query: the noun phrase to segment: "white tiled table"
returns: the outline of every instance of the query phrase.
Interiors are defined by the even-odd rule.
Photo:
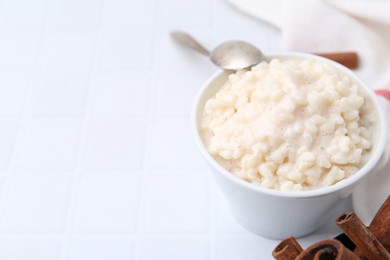
[[[229,212],[192,140],[189,127],[189,112],[193,97],[201,85],[216,69],[208,60],[197,54],[179,47],[170,40],[168,32],[174,29],[186,30],[194,34],[207,46],[214,46],[224,40],[243,39],[261,47],[264,52],[279,51],[280,33],[270,26],[240,14],[221,0],[27,0],[2,0],[0,4],[0,260],[113,259],[156,259],[160,260],[201,259],[269,259],[272,250],[278,242],[253,235],[238,225]],[[305,246],[323,237],[331,237],[340,232],[330,219],[327,225],[314,234],[299,240]],[[334,216],[351,207],[348,200],[335,212]]]

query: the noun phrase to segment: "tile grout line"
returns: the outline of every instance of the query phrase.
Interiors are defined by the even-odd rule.
[[[151,157],[151,149],[150,133],[156,119],[183,118],[188,119],[189,115],[179,115],[167,116],[158,114],[157,106],[158,98],[159,98],[157,86],[158,78],[161,72],[157,69],[160,59],[158,55],[159,46],[156,43],[159,38],[158,36],[161,32],[155,23],[154,28],[153,60],[152,75],[152,84],[149,108],[149,117],[148,128],[145,136],[148,137],[145,144],[144,161],[143,163],[144,167],[143,173],[156,170],[146,163]],[[141,202],[140,211],[138,215],[139,222],[136,239],[135,259],[142,259],[143,255],[141,255],[142,247],[142,239],[169,239],[171,235],[163,234],[159,235],[153,234],[145,234],[145,224],[146,204],[148,203],[146,195],[146,184],[147,178],[150,178],[151,174],[145,174],[141,180],[141,197],[139,201]],[[202,240],[203,241],[207,241],[210,245],[214,245],[214,236],[213,225],[215,221],[212,208],[213,202],[213,186],[210,184],[210,200],[208,201],[210,212],[209,210],[208,232],[203,235],[184,235],[184,237],[188,237]],[[183,234],[179,234],[171,237],[175,239],[183,237]],[[215,255],[210,249],[209,258],[212,259],[211,257]],[[155,12],[158,12],[158,3],[156,3],[156,8]],[[182,170],[179,171],[172,174],[178,174],[182,172]],[[172,170],[166,170],[171,174]],[[198,176],[198,173],[192,174]],[[210,180],[211,176],[208,176]],[[194,171],[199,172],[200,170]],[[212,22],[210,18],[210,22]]]
[[[41,118],[23,118],[23,123],[24,122],[31,123],[54,123],[58,122],[63,123],[61,122],[72,123],[82,123],[84,120],[84,118],[77,118],[65,117],[61,118],[49,117],[43,117]],[[116,117],[98,118],[99,117],[94,118],[90,118],[90,120],[92,120],[96,122],[144,122],[148,121],[148,117],[142,117],[135,116],[130,118],[119,117],[115,118]],[[13,122],[20,122],[22,119],[8,118],[3,117],[5,118],[0,118],[0,120],[3,120]]]
[[[209,204],[210,202],[210,233],[209,237],[210,239],[209,246],[210,244],[209,253],[209,259],[217,259],[217,245],[216,247],[217,233],[216,227],[217,219],[217,211],[218,207],[216,205],[216,186],[214,185],[214,181],[213,176],[210,175],[212,174],[207,174],[209,175],[210,195],[210,199]],[[211,1],[209,2],[210,6],[210,21],[209,28],[214,28],[215,22],[215,1]]]
[[[186,239],[190,240],[201,239],[208,242],[209,236],[208,234],[202,235],[193,234],[185,233],[187,234],[177,233],[179,234],[172,233],[167,234],[152,234],[144,235],[144,238],[151,239],[170,239],[174,240],[181,239]],[[88,239],[95,238],[102,239],[106,238],[121,239],[130,239],[134,240],[137,239],[137,235],[133,235],[116,233],[107,233],[103,234],[99,233],[94,234],[94,233],[78,234],[71,237],[82,239]],[[38,238],[42,239],[47,238],[51,238],[62,239],[64,235],[60,234],[33,233],[18,233],[16,234],[1,234],[0,238]],[[256,240],[259,238],[253,237],[249,237],[246,235],[238,235],[232,234],[234,235],[224,235],[224,239],[239,239],[251,241],[252,240]],[[327,236],[334,236],[334,233],[324,233],[320,235]]]
[[[95,38],[96,40],[95,53],[92,59],[89,76],[89,80],[86,91],[85,98],[85,105],[84,116],[81,120],[82,125],[81,130],[79,137],[79,147],[76,165],[75,166],[75,174],[72,175],[72,184],[69,193],[68,208],[66,214],[66,218],[65,229],[63,235],[62,249],[59,258],[61,260],[65,260],[66,258],[69,247],[71,235],[71,231],[73,220],[73,215],[79,193],[80,177],[82,162],[85,146],[85,141],[87,133],[87,125],[90,113],[89,110],[90,109],[92,86],[94,82],[94,77],[97,73],[97,69],[99,58],[100,45],[102,37],[102,21],[103,16],[104,4],[103,0],[98,0],[100,1],[99,20],[99,24]]]
[[[19,122],[15,139],[12,151],[12,154],[8,166],[8,174],[4,177],[2,185],[2,189],[0,197],[0,231],[3,226],[4,216],[5,198],[7,197],[8,191],[9,181],[10,177],[15,175],[14,173],[20,148],[21,143],[23,138],[27,116],[27,110],[29,106],[29,101],[32,89],[32,82],[36,77],[39,71],[39,61],[40,53],[43,53],[44,47],[44,40],[48,33],[48,29],[45,25],[42,28],[36,31],[40,33],[39,44],[36,50],[35,54],[35,59],[33,64],[33,68],[27,72],[23,70],[23,73],[28,73],[29,77],[26,88],[24,91],[21,116],[19,120],[15,120]],[[49,15],[50,5],[49,3],[46,3],[44,14],[44,21],[47,21]],[[13,30],[18,30],[16,29],[10,29]]]
[[[147,187],[146,183],[147,175],[144,173],[149,170],[147,166],[147,162],[151,156],[150,155],[151,136],[152,126],[155,119],[154,112],[156,105],[157,93],[156,89],[158,72],[156,68],[156,59],[158,50],[157,39],[157,35],[158,33],[156,19],[153,24],[152,31],[152,54],[150,59],[151,73],[150,77],[151,79],[149,95],[147,119],[144,140],[144,151],[142,165],[143,170],[142,173],[143,173],[140,179],[139,189],[138,210],[137,223],[136,238],[133,256],[134,256],[134,259],[141,259],[142,257],[141,250],[142,252],[142,241],[145,237],[144,233],[145,225],[146,203],[147,203],[146,199]],[[152,17],[157,17],[158,11],[158,2],[155,0],[154,3],[154,16]]]
[[[210,225],[210,232],[209,236],[210,240],[210,259],[216,259],[217,255],[216,244],[217,235],[216,234],[216,227],[217,219],[216,208],[217,210],[216,201],[216,188],[213,181],[212,176],[209,176],[210,188],[210,199],[209,203],[210,209],[209,215],[210,213],[210,221],[209,219]]]

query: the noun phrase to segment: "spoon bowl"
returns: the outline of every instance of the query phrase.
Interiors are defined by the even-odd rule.
[[[210,54],[210,58],[213,63],[218,66],[225,69],[234,70],[238,70],[250,67],[255,65],[259,63],[263,60],[263,54],[259,49],[252,45],[246,42],[242,41],[228,41],[221,44],[214,49]]]
[[[226,70],[239,70],[247,68],[255,65],[259,63],[263,60],[264,56],[260,50],[254,46],[249,43],[242,41],[228,41],[221,44],[214,49],[210,52],[205,48],[191,36],[185,32],[176,31],[171,33],[172,38],[177,42],[198,52],[209,57],[214,64],[219,67]]]

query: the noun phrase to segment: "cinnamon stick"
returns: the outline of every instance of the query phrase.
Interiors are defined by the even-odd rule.
[[[288,260],[295,259],[303,250],[303,249],[294,237],[290,236],[280,242],[275,248],[272,253],[272,256],[277,260]]]
[[[294,260],[320,260],[324,259],[345,260],[357,260],[359,259],[353,252],[348,249],[340,242],[334,239],[325,239],[320,241],[310,246],[298,255]],[[293,257],[289,259],[294,259]]]
[[[374,234],[377,239],[389,253],[390,251],[390,197],[389,195],[378,211],[374,217],[369,227],[370,231]]]
[[[337,52],[335,53],[315,53],[316,55],[324,57],[330,59],[343,65],[351,69],[354,69],[358,67],[358,56],[356,52]]]
[[[380,242],[376,238],[358,217],[353,213],[346,213],[337,218],[336,222],[339,227],[344,230],[347,236],[354,242],[360,253],[360,257],[372,260],[390,259],[390,255]]]

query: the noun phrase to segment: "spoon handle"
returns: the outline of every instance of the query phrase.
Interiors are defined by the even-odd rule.
[[[173,31],[175,32],[171,32],[171,36],[174,40],[182,45],[190,48],[203,54],[207,56],[209,56],[210,52],[205,48],[191,36],[189,34],[179,31]]]

